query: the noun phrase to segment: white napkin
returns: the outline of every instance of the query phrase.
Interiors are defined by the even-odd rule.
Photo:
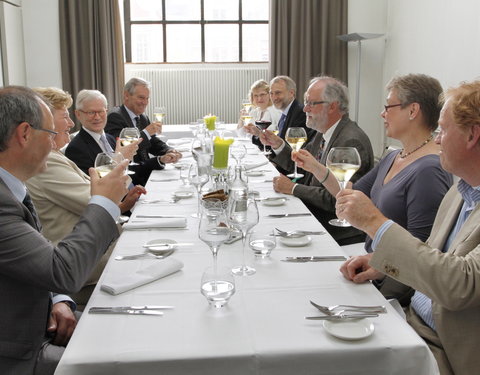
[[[116,295],[143,285],[159,279],[178,271],[183,268],[184,264],[180,261],[173,258],[168,258],[160,261],[157,260],[149,266],[138,271],[131,275],[118,274],[106,274],[104,282],[101,286],[101,290],[113,295]]]
[[[131,218],[129,222],[125,223],[123,226],[123,230],[135,229],[168,228],[185,228],[187,224],[187,219],[184,217],[177,217],[173,218]]]
[[[243,165],[245,168],[245,170],[249,170],[265,165],[266,165],[270,162],[268,160],[264,160],[264,161],[256,163],[244,163]]]

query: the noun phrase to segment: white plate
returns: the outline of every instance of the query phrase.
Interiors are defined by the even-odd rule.
[[[278,237],[280,242],[284,245],[286,246],[295,247],[300,247],[308,245],[311,241],[313,239],[309,236],[304,236],[300,237],[294,237],[290,238],[286,237]]]
[[[152,240],[145,243],[146,246],[154,246],[157,244],[171,244],[173,245],[177,243],[177,241],[169,239],[154,239],[156,240]],[[171,248],[167,248],[166,246],[162,246],[157,248],[153,247],[146,248],[146,252],[149,252],[156,255],[161,255],[167,251],[171,251]],[[177,246],[173,246],[173,250],[177,248]]]
[[[172,164],[174,168],[178,169],[187,168],[189,167],[191,163],[181,162],[177,162],[179,163],[174,163]]]
[[[374,330],[374,324],[368,319],[349,319],[341,321],[329,321],[327,320],[323,321],[323,326],[328,333],[338,338],[346,340],[359,340],[368,337],[373,334]]]
[[[191,191],[186,190],[182,190],[180,191],[176,191],[173,193],[175,197],[179,198],[180,199],[189,198],[193,196],[193,192]]]
[[[265,172],[261,171],[251,170],[253,171],[246,171],[246,175],[250,177],[256,177],[263,176]]]
[[[286,200],[286,198],[279,198],[277,199],[271,199],[262,201],[262,204],[266,206],[280,206],[285,204]]]

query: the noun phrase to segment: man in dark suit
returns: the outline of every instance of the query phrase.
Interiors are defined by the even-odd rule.
[[[356,181],[373,167],[374,161],[373,151],[369,138],[357,124],[348,118],[348,89],[342,82],[330,77],[317,77],[311,81],[306,94],[306,100],[304,110],[307,115],[307,126],[315,131],[316,135],[305,144],[304,148],[317,157],[321,163],[325,164],[328,152],[333,147],[355,147],[360,155],[362,165],[352,178],[352,182]],[[284,175],[275,178],[273,184],[275,191],[287,194],[293,194],[301,199],[332,236],[341,245],[365,241],[365,235],[356,229],[351,227],[346,228],[333,226],[327,223],[330,219],[335,218],[335,199],[314,175],[306,171],[301,171],[305,176],[297,182],[293,182]],[[292,172],[294,168],[294,163],[291,159],[291,147],[280,138],[268,131],[259,138],[272,148],[274,152],[270,159],[287,171]]]
[[[79,221],[71,233],[55,246],[42,236],[40,222],[25,187],[25,181],[46,169],[47,158],[54,144],[53,117],[48,107],[38,94],[27,88],[19,87],[7,87],[0,90],[0,191],[0,294],[3,306],[0,310],[0,359],[0,373],[5,375],[22,374],[53,374],[63,351],[75,328],[76,320],[73,314],[75,304],[57,293],[75,293],[80,289],[111,242],[119,236],[115,220],[120,213],[117,204],[126,192],[125,184],[127,177],[124,173],[127,162],[122,163],[106,177],[99,179],[95,173],[91,173],[91,199]]]
[[[105,132],[117,138],[124,127],[136,127],[140,132],[143,140],[139,145],[139,149],[133,160],[140,165],[132,168],[136,173],[133,178],[134,182],[144,185],[147,181],[152,170],[163,169],[165,163],[170,163],[178,161],[183,155],[170,147],[156,136],[161,133],[161,128],[162,124],[159,122],[151,122],[149,118],[144,113],[148,104],[150,91],[148,82],[139,78],[132,78],[126,84],[124,88],[124,101],[123,105],[113,108],[108,115]],[[150,158],[150,154],[155,156]]]

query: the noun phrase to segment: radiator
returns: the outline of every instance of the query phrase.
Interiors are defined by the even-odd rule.
[[[185,65],[174,67],[155,67],[148,65],[126,64],[125,78],[127,82],[132,77],[142,78],[150,82],[151,86],[149,105],[146,112],[153,121],[153,110],[155,106],[166,106],[167,116],[164,124],[188,124],[197,120],[210,113],[216,115],[218,119],[227,123],[237,123],[242,100],[247,97],[251,84],[258,79],[264,79],[268,81],[268,69],[267,64],[243,65],[234,65],[223,67],[216,65]]]

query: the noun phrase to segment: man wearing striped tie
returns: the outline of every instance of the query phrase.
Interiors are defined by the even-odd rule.
[[[362,192],[353,190],[341,191],[337,196],[336,210],[338,217],[347,219],[351,224],[367,233],[373,240],[374,253],[349,259],[341,268],[343,275],[354,282],[360,283],[370,280],[381,280],[385,274],[416,290],[407,314],[407,320],[422,338],[427,342],[437,361],[441,374],[469,375],[480,373],[480,357],[478,353],[480,338],[478,331],[480,324],[480,131],[480,80],[470,83],[462,83],[459,87],[448,89],[443,96],[444,102],[439,121],[440,131],[435,141],[440,147],[440,160],[443,168],[461,179],[445,196],[439,208],[429,239],[424,243],[384,216]]]

